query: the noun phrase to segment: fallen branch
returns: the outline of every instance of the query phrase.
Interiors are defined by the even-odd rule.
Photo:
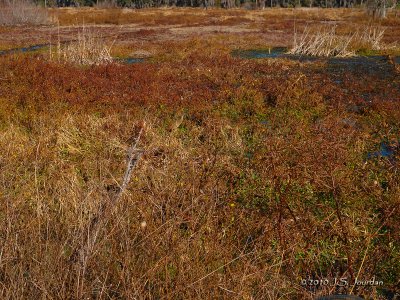
[[[109,191],[109,196],[101,205],[90,221],[86,231],[82,235],[83,242],[80,247],[77,247],[71,256],[69,260],[78,264],[78,283],[80,286],[78,296],[78,298],[82,298],[83,279],[86,271],[88,261],[93,251],[99,236],[101,230],[108,220],[113,210],[120,200],[130,181],[133,169],[135,168],[143,153],[143,150],[138,149],[138,144],[145,128],[145,124],[142,124],[139,133],[128,150],[128,156],[125,174],[121,184],[117,188],[112,191]]]

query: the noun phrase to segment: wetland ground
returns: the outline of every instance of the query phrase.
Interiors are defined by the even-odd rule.
[[[0,26],[0,96],[0,299],[314,299],[319,296],[337,293],[358,295],[366,299],[393,299],[400,291],[400,87],[399,64],[400,19],[394,10],[383,21],[372,20],[360,9],[266,9],[262,11],[209,9],[49,9],[52,24],[37,26]],[[239,53],[264,53],[275,47],[292,47],[294,30],[315,29],[325,25],[334,26],[343,34],[371,25],[386,28],[382,42],[391,46],[377,53],[361,48],[362,53],[372,55],[359,58],[292,59],[288,57],[248,57]],[[110,45],[114,62],[102,65],[79,66],[54,59],[56,45],[74,41],[83,25]],[[129,184],[122,189],[128,149],[138,152]],[[302,285],[306,279],[333,281],[347,277],[348,285]],[[356,280],[366,282],[374,277],[384,285],[355,285]],[[27,51],[7,51],[38,46]],[[136,139],[138,148],[128,148]]]

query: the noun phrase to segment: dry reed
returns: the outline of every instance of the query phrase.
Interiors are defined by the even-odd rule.
[[[385,46],[381,43],[384,33],[384,29],[379,27],[369,27],[362,30],[356,30],[353,34],[338,35],[336,27],[329,28],[325,27],[313,34],[308,26],[307,26],[302,34],[298,39],[296,32],[294,39],[294,46],[289,52],[289,54],[327,57],[335,56],[340,57],[347,57],[356,55],[356,51],[361,48],[375,50],[382,50]]]
[[[19,0],[15,1],[7,1],[0,5],[0,25],[40,25],[49,23],[49,18],[48,14],[46,10],[36,5],[29,1],[23,0]]]
[[[95,35],[95,33],[90,30],[83,25],[81,30],[78,32],[76,40],[65,45],[61,45],[58,41],[57,49],[57,53],[56,53],[58,61],[81,65],[98,65],[111,63],[113,59],[111,55],[111,50],[113,43],[109,43],[103,38]],[[50,53],[50,57],[52,57],[52,53]]]

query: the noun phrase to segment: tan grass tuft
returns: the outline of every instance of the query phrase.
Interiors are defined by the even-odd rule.
[[[17,0],[15,1],[6,1],[2,3],[0,1],[0,25],[40,25],[49,23],[49,18],[48,14],[46,10],[36,5],[29,1],[25,0]]]
[[[384,33],[384,29],[379,27],[368,27],[362,30],[357,30],[351,34],[338,35],[336,26],[331,28],[325,27],[313,34],[308,26],[306,27],[302,35],[298,38],[295,32],[294,44],[293,48],[289,51],[289,54],[327,57],[335,56],[340,57],[356,56],[356,50],[361,49],[380,50],[386,47],[381,43]]]
[[[57,49],[57,56],[59,61],[75,64],[82,65],[98,65],[111,63],[113,59],[111,55],[111,50],[113,43],[109,44],[104,38],[98,36],[84,26],[78,32],[76,41],[70,43],[63,46],[61,46],[59,42]]]

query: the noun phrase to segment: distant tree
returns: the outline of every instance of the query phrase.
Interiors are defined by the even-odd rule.
[[[394,0],[367,0],[366,5],[367,13],[375,18],[386,18],[388,10],[396,7],[398,1]]]
[[[203,0],[202,6],[206,9],[208,9],[210,7],[214,7],[215,5],[215,0]]]
[[[248,9],[263,9],[266,7],[299,7],[303,6],[310,7],[323,7],[327,8],[336,7],[341,7],[350,8],[356,5],[365,6],[369,15],[378,18],[382,18],[386,17],[388,9],[394,8],[399,0],[33,0],[38,5],[51,7],[86,6],[103,5],[105,8],[109,2],[112,6],[123,7],[137,8],[137,9],[153,7],[163,7],[167,6],[172,7],[202,7],[206,9],[210,7],[219,7],[227,9],[238,7],[242,7]],[[14,0],[0,0],[0,4],[3,2],[9,2]]]
[[[221,7],[227,9],[235,7],[235,0],[221,0]]]

